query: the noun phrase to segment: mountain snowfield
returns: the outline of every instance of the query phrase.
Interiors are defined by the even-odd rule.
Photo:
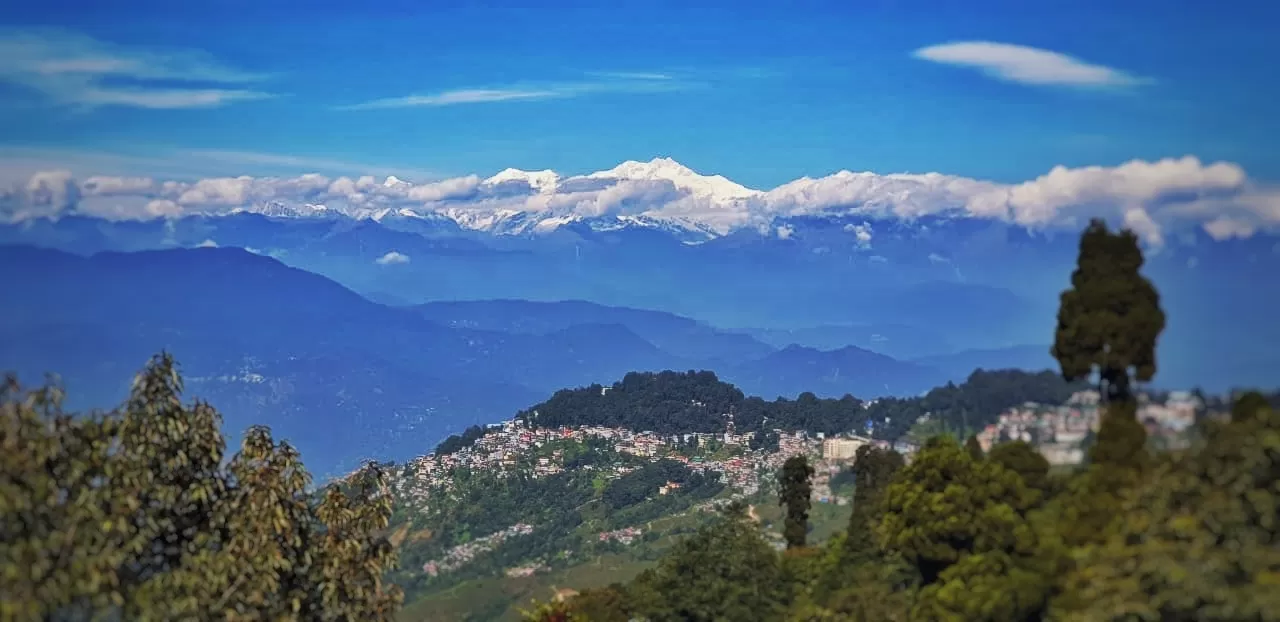
[[[114,220],[141,220],[197,214],[252,212],[282,218],[420,219],[503,236],[547,233],[577,222],[599,231],[638,226],[677,232],[685,242],[700,242],[746,228],[787,238],[786,218],[831,215],[907,219],[936,215],[998,219],[1033,228],[1058,226],[1079,227],[1087,217],[1104,216],[1133,228],[1151,245],[1159,245],[1175,230],[1198,226],[1215,239],[1247,236],[1280,223],[1280,190],[1253,182],[1239,166],[1228,162],[1205,163],[1192,156],[1151,161],[1135,160],[1112,167],[1056,168],[1035,179],[1013,185],[937,173],[894,174],[842,171],[819,178],[804,177],[769,190],[750,189],[720,175],[701,174],[669,158],[624,162],[613,168],[583,175],[562,175],[552,170],[526,171],[510,168],[484,179],[477,174],[417,184],[391,176],[379,181],[371,176],[330,178],[313,173],[291,178],[246,176],[183,181],[97,176],[78,181],[65,171],[36,173],[25,185],[0,193],[0,214],[10,222],[74,213]],[[866,230],[849,229],[861,241]]]

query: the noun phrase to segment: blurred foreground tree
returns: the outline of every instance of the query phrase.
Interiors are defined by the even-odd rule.
[[[785,508],[785,520],[783,534],[788,548],[796,548],[805,546],[808,528],[808,513],[811,507],[812,484],[811,479],[815,471],[803,454],[787,458],[779,474],[779,504]]]
[[[1027,513],[1040,503],[1041,493],[1027,486],[1020,475],[991,460],[974,461],[963,447],[950,438],[938,438],[926,445],[884,491],[877,533],[881,546],[917,567],[923,585],[911,618],[929,620],[943,619],[1003,621],[1035,619],[1049,598],[1052,582],[1036,564],[1037,540]]]
[[[965,449],[973,460],[980,460],[984,458],[985,454],[979,441],[976,435],[972,435],[965,441]]]
[[[1072,287],[1062,293],[1052,354],[1059,363],[1063,378],[1069,381],[1087,379],[1096,373],[1103,405],[1099,430],[1088,451],[1089,469],[1070,483],[1054,510],[1065,518],[1057,530],[1069,547],[1098,543],[1119,511],[1119,494],[1136,483],[1148,461],[1145,427],[1137,420],[1137,406],[1131,388],[1134,381],[1149,382],[1156,374],[1156,345],[1166,321],[1157,290],[1140,272],[1144,260],[1137,235],[1127,229],[1112,233],[1103,220],[1092,220],[1081,237],[1076,268],[1071,276]]]
[[[779,557],[761,535],[753,522],[742,517],[726,515],[674,546],[656,567],[641,574],[630,586],[630,616],[661,622],[692,621],[720,621],[729,622],[779,619],[785,607],[789,591]]]
[[[0,619],[238,619],[391,620],[402,599],[398,588],[382,585],[381,578],[395,563],[395,552],[381,535],[392,513],[383,470],[372,464],[326,489],[319,504],[308,490],[311,481],[295,450],[286,443],[275,443],[265,428],[250,429],[238,453],[224,466],[220,415],[207,404],[182,405],[182,383],[172,358],[164,354],[153,359],[135,380],[128,402],[119,411],[74,416],[61,410],[62,391],[54,384],[24,392],[11,376],[0,391],[0,595]]]
[[[905,464],[904,456],[893,450],[869,444],[858,448],[853,467],[855,474],[855,486],[852,511],[847,529],[845,544],[851,562],[856,563],[873,559],[879,552],[873,531],[879,516],[881,495],[891,480]]]
[[[1112,234],[1103,220],[1095,219],[1088,225],[1081,238],[1076,268],[1071,277],[1072,287],[1062,293],[1052,356],[1059,362],[1064,380],[1073,381],[1088,378],[1093,372],[1098,374],[1104,399],[1108,401],[1124,401],[1130,399],[1132,381],[1150,382],[1156,372],[1156,342],[1165,325],[1165,313],[1161,310],[1159,296],[1154,287],[1140,272],[1144,260],[1136,235],[1128,229]]]
[[[1047,459],[1032,445],[1024,441],[1014,441],[999,444],[993,447],[987,456],[988,459],[1021,476],[1025,484],[1032,489],[1038,491],[1047,496],[1050,487],[1049,476],[1050,465]]]
[[[1280,414],[1255,402],[1242,406],[1231,422],[1206,421],[1205,440],[1186,457],[1168,455],[1140,484],[1125,493],[1119,514],[1103,545],[1085,549],[1080,565],[1066,578],[1064,595],[1055,601],[1054,618],[1079,621],[1144,620],[1202,620],[1208,622],[1243,620],[1280,621]]]

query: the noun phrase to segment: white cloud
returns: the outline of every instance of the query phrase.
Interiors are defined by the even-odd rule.
[[[1125,211],[1123,215],[1123,225],[1134,232],[1150,246],[1161,246],[1164,242],[1163,234],[1160,226],[1156,223],[1145,209],[1138,207],[1134,207]]]
[[[776,227],[776,234],[779,239],[787,240],[791,238],[794,233],[794,227],[787,225],[783,225]]]
[[[217,248],[218,244],[214,240],[210,239],[206,239],[197,246],[199,248]]]
[[[158,199],[147,202],[145,210],[148,215],[154,217],[176,217],[181,215],[183,210],[177,203],[166,199]]]
[[[501,102],[517,100],[527,100],[546,99],[571,96],[571,92],[554,89],[525,89],[507,88],[505,89],[461,89],[426,95],[415,95],[380,99],[350,106],[346,109],[357,110],[428,106],[442,106],[467,104]]]
[[[155,181],[148,177],[125,177],[103,176],[91,176],[81,184],[81,190],[87,195],[96,195],[100,196],[119,195],[147,194],[154,190]]]
[[[415,107],[434,107],[473,104],[572,98],[601,93],[628,93],[657,92],[679,90],[689,86],[667,74],[632,72],[598,72],[590,75],[595,80],[561,83],[530,83],[474,88],[463,88],[447,90],[434,93],[385,98],[339,107],[345,110],[368,110]]]
[[[410,260],[409,256],[396,251],[390,251],[377,259],[376,263],[380,265],[391,265],[408,263]]]
[[[542,175],[552,181],[537,185],[500,176],[488,181],[475,175],[418,183],[391,176],[330,177],[318,174],[272,177],[208,177],[188,182],[145,177],[87,176],[81,184],[67,171],[39,172],[0,194],[0,213],[17,220],[74,212],[112,219],[142,219],[251,211],[278,217],[447,218],[465,228],[516,233],[544,231],[582,219],[658,220],[694,231],[720,234],[751,227],[768,236],[787,237],[790,233],[786,217],[837,215],[851,220],[844,227],[862,249],[871,247],[875,219],[914,219],[934,215],[1004,220],[1033,228],[1078,227],[1091,217],[1103,217],[1134,229],[1153,247],[1200,227],[1215,237],[1247,236],[1258,230],[1280,228],[1280,190],[1253,183],[1238,165],[1223,162],[1205,163],[1193,157],[1150,161],[1135,160],[1115,166],[1059,167],[1023,183],[1006,184],[941,174],[883,174],[842,171],[823,178],[803,178],[764,192],[745,188],[717,175],[702,175],[667,159],[625,163],[608,171],[582,176]]]
[[[1204,229],[1214,240],[1224,240],[1234,238],[1247,238],[1253,235],[1257,228],[1254,224],[1226,217],[1219,217],[1202,225]]]
[[[862,248],[870,248],[870,244],[872,239],[873,230],[870,223],[864,222],[860,224],[847,224],[843,227],[844,231],[849,232],[854,234],[858,246]]]
[[[163,50],[113,44],[63,30],[22,31],[8,30],[0,33],[0,80],[38,92],[58,104],[92,107],[103,106],[122,106],[152,109],[168,109],[212,107],[231,102],[265,98],[271,94],[241,86],[261,80],[266,76],[234,69],[197,50]]]
[[[994,78],[1026,84],[1085,87],[1129,86],[1147,81],[1120,70],[1088,62],[1057,52],[1026,46],[985,41],[965,41],[928,46],[914,51],[913,57],[933,62],[977,69]]]

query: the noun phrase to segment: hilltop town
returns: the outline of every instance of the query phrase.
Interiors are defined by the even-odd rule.
[[[697,471],[720,473],[724,482],[745,496],[759,492],[763,477],[768,478],[790,455],[803,454],[820,459],[819,467],[850,465],[859,447],[869,443],[892,448],[910,458],[920,445],[909,436],[891,441],[849,433],[832,435],[802,430],[774,430],[779,441],[776,450],[749,450],[755,432],[696,433],[665,435],[616,427],[590,426],[533,427],[518,417],[493,425],[471,445],[453,453],[427,454],[408,463],[398,484],[399,492],[420,508],[429,502],[429,490],[450,487],[450,473],[459,468],[502,471],[514,469],[538,449],[555,441],[582,442],[590,438],[601,439],[619,453],[655,460],[671,458]],[[975,433],[985,452],[1000,441],[1021,440],[1031,443],[1054,465],[1075,465],[1084,460],[1083,444],[1090,433],[1098,430],[1100,397],[1095,390],[1075,392],[1064,404],[1025,403],[999,414],[994,422]],[[1188,392],[1172,392],[1159,401],[1143,396],[1138,415],[1151,434],[1177,446],[1206,405]],[[530,466],[535,477],[562,472],[563,450],[536,457]],[[630,472],[634,467],[618,466],[600,474],[609,479]],[[916,424],[928,424],[930,415],[919,417]],[[659,489],[660,495],[677,486],[673,485]],[[815,501],[828,502],[815,491]]]
[[[523,419],[515,418],[488,427],[472,444],[453,452],[425,455],[405,465],[394,485],[397,496],[414,513],[427,513],[439,505],[458,502],[454,495],[459,470],[505,477],[518,473],[535,478],[545,478],[566,472],[566,449],[589,442],[633,460],[575,466],[575,471],[588,472],[605,484],[660,460],[669,460],[724,483],[725,493],[690,507],[685,511],[709,510],[734,500],[748,500],[773,490],[775,473],[790,455],[808,455],[815,469],[812,491],[814,503],[848,505],[848,490],[832,490],[832,479],[852,465],[858,449],[867,443],[896,450],[910,460],[920,445],[911,435],[892,441],[848,433],[835,435],[801,430],[775,430],[777,446],[751,448],[756,433],[721,432],[665,435],[616,427],[590,426],[533,427]],[[975,435],[985,451],[1002,441],[1022,440],[1033,444],[1052,465],[1069,466],[1082,462],[1088,437],[1099,429],[1099,397],[1096,391],[1080,391],[1061,404],[1026,403],[999,414]],[[1185,443],[1185,432],[1205,406],[1188,393],[1172,393],[1159,400],[1145,398],[1138,413],[1153,438],[1166,440],[1167,448]],[[457,569],[513,539],[535,533],[539,526],[514,521],[505,528],[456,545],[421,566],[423,572],[434,577]],[[592,533],[595,542],[631,545],[644,537],[645,525],[628,525]],[[505,568],[507,576],[526,576],[549,569],[542,560]],[[679,493],[681,483],[667,480],[649,492],[654,498]],[[921,416],[915,425],[929,431],[930,416]]]

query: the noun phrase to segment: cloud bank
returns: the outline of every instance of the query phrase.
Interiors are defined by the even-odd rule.
[[[1117,69],[1091,63],[1057,52],[1026,46],[985,41],[964,41],[929,46],[915,50],[913,57],[927,61],[979,70],[996,79],[1025,84],[1079,87],[1108,87],[1136,85],[1148,81]]]
[[[205,108],[234,102],[265,98],[273,95],[245,86],[263,80],[266,76],[231,68],[199,50],[161,50],[111,44],[82,35],[58,30],[36,31],[8,31],[0,32],[0,81],[29,89],[57,104],[87,107],[120,106],[153,109]]]
[[[1031,228],[1079,227],[1090,217],[1103,217],[1131,228],[1152,245],[1162,244],[1170,232],[1200,227],[1215,239],[1241,238],[1280,226],[1280,190],[1255,184],[1240,166],[1225,162],[1205,163],[1191,156],[1153,161],[1134,160],[1117,166],[1057,167],[1034,179],[1011,185],[938,173],[893,174],[841,171],[821,178],[801,178],[767,191],[747,188],[718,175],[702,175],[667,158],[624,163],[612,169],[581,176],[561,176],[551,171],[530,172],[508,169],[488,178],[473,175],[416,184],[395,177],[302,175],[290,177],[221,177],[182,181],[137,177],[93,176],[78,180],[66,171],[42,171],[0,195],[0,218],[11,221],[76,214],[112,219],[145,219],[252,212],[286,218],[424,219],[455,223],[462,228],[500,233],[543,233],[576,221],[623,226],[629,223],[678,229],[710,238],[748,227],[784,238],[793,234],[785,219],[835,215],[851,220],[845,229],[860,247],[873,245],[872,220],[917,218],[940,215],[1001,220]]]

